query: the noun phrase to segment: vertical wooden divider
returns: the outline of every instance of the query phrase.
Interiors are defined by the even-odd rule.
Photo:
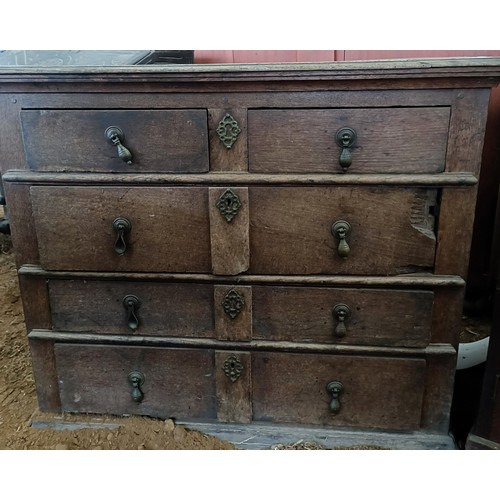
[[[251,356],[251,352],[217,351],[215,355],[216,382],[217,402],[217,417],[219,421],[226,422],[249,423],[252,419]]]
[[[216,171],[235,172],[248,171],[247,109],[235,108],[229,110],[219,109],[208,109],[210,148],[210,171]],[[227,147],[222,141],[217,133],[217,129],[220,123],[224,118],[228,113],[236,122],[239,132],[235,137],[234,143]]]
[[[252,337],[252,286],[214,285],[214,292],[215,332],[215,337],[219,340],[242,341],[250,341]],[[234,309],[239,309],[237,315]]]
[[[209,192],[209,204],[212,272],[218,275],[236,275],[249,270],[250,261],[249,240],[249,203],[248,188],[244,187],[210,187]],[[217,206],[220,198],[226,196],[225,201],[235,196],[236,195],[241,205],[231,221],[228,221]]]

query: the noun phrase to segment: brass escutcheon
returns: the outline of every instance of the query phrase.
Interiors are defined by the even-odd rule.
[[[241,131],[236,120],[228,113],[226,113],[222,120],[219,123],[216,130],[219,138],[226,148],[230,149],[236,141]]]

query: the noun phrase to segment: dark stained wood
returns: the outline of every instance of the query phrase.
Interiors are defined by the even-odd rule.
[[[45,411],[57,412],[61,410],[61,403],[58,382],[58,374],[56,368],[56,362],[54,354],[54,342],[50,339],[29,338],[29,345],[31,356],[33,372],[37,394],[38,405],[40,410]]]
[[[431,327],[429,311],[432,310],[433,293],[424,291],[405,291],[348,289],[338,288],[332,289],[304,287],[253,286],[253,338],[258,339],[300,342],[345,344],[354,345],[417,346],[423,347],[429,343]],[[335,331],[339,324],[333,313],[336,304],[346,304],[351,311],[350,317],[345,321],[346,333],[344,337],[339,337]]]
[[[224,109],[208,109],[210,145],[210,171],[248,171],[247,123],[247,109],[239,109],[231,107]],[[234,118],[238,125],[240,132],[232,146],[228,149],[220,139],[217,133],[217,128],[221,120],[225,117],[227,112]]]
[[[208,191],[203,188],[156,188],[138,187],[133,189],[121,187],[36,187],[31,188],[35,226],[39,244],[41,264],[43,268],[64,270],[209,272],[211,268],[210,257],[210,240],[207,208],[208,202]],[[113,221],[118,217],[128,218],[132,226],[125,255],[118,255],[114,249],[116,234],[113,229]]]
[[[301,285],[330,286],[388,287],[389,286],[419,288],[442,287],[463,287],[465,283],[464,279],[454,275],[435,275],[428,273],[386,276],[322,275],[314,276],[300,275],[286,276],[264,275],[242,275],[237,277],[237,282],[243,284],[288,284]],[[215,276],[207,274],[167,273],[96,272],[48,271],[34,265],[24,265],[19,270],[20,274],[30,276],[43,276],[47,278],[72,278],[111,280],[121,279],[161,281],[204,282],[227,284],[234,283],[234,278],[227,276]]]
[[[249,423],[252,419],[252,399],[251,382],[252,378],[251,367],[252,366],[250,353],[246,352],[230,352],[221,351],[215,353],[215,369],[217,400],[217,420],[223,422],[228,422]],[[230,364],[233,357],[243,366],[243,368],[238,378],[233,381],[228,377],[224,371],[224,366],[226,362]]]
[[[21,297],[23,303],[24,317],[27,333],[34,329],[43,329],[52,327],[52,320],[50,312],[49,296],[47,286],[47,281],[44,277],[38,276],[31,277],[24,275],[19,275],[19,282]]]
[[[386,185],[395,186],[448,187],[473,186],[478,183],[478,178],[469,173],[409,174],[347,174],[343,175],[333,174],[256,174],[224,172],[214,172],[201,175],[193,174],[115,174],[111,176],[104,174],[82,174],[60,173],[60,174],[10,170],[4,176],[4,181],[20,183],[40,183],[54,185],[70,183],[74,185],[86,185],[90,182],[101,185],[116,184],[152,185],[161,184],[190,185],[194,183],[202,185],[236,185],[240,186],[251,185],[333,185],[343,186],[360,185],[375,186]]]
[[[436,204],[434,192],[416,189],[360,188],[347,189],[322,187],[312,188],[263,188],[251,187],[249,191],[251,208],[250,217],[250,234],[251,272],[257,274],[395,274],[431,270],[434,263],[435,239],[432,216],[428,212]],[[351,250],[347,258],[339,257],[337,250],[340,241],[332,235],[332,224],[339,220],[348,221],[353,229],[346,239]]]
[[[253,418],[257,421],[280,423],[316,424],[331,427],[339,426],[414,430],[419,429],[425,371],[425,361],[416,359],[398,359],[362,357],[343,357],[319,355],[302,355],[270,352],[252,354],[253,392]],[[340,381],[344,387],[344,393],[340,396],[341,410],[336,416],[330,410],[331,397],[326,388],[330,381]],[[297,374],[300,374],[301,383],[297,385]]]
[[[261,92],[228,92],[216,91],[206,92],[202,89],[195,93],[184,90],[173,92],[108,92],[93,94],[75,92],[37,93],[16,94],[15,98],[22,109],[55,109],[59,108],[80,109],[91,108],[108,110],[113,109],[142,109],[165,108],[173,109],[194,108],[223,109],[231,110],[274,107],[283,108],[331,108],[334,101],[336,107],[351,108],[377,107],[440,106],[448,106],[455,102],[459,90],[443,89],[422,89],[418,92],[387,88],[377,90],[377,98],[373,100],[373,93],[351,89],[347,92],[333,90],[304,92],[274,88]]]
[[[449,424],[451,404],[452,404],[454,379],[456,364],[456,353],[451,353],[438,353],[427,357],[427,369],[425,377],[425,392],[422,413],[422,421],[421,425],[422,429],[438,433],[445,433],[449,431]]]
[[[245,341],[252,339],[252,321],[253,299],[251,286],[214,285],[214,302],[213,306],[215,318],[215,335],[218,340]],[[234,292],[238,294],[244,302],[241,311],[233,318],[225,312],[223,305],[224,300],[229,292]]]
[[[247,271],[249,267],[249,201],[248,188],[238,187],[229,187],[225,188],[209,188],[209,203],[211,250],[212,272],[219,275],[235,275]],[[232,220],[228,222],[217,206],[218,200],[228,189],[239,198],[241,205],[239,210]]]
[[[436,343],[449,344],[458,349],[459,337],[462,327],[463,299],[465,291],[465,287],[440,287],[434,289],[434,303],[432,311],[432,335],[431,342]]]
[[[253,172],[306,173],[344,173],[338,161],[342,150],[336,143],[336,132],[347,126],[356,132],[357,139],[352,148],[352,163],[348,171],[352,173],[436,173],[444,170],[450,111],[446,108],[400,108],[377,109],[270,110],[248,110],[249,169]]]
[[[407,431],[410,442],[419,434],[447,439],[460,319],[490,88],[500,82],[500,63],[498,59],[283,65],[187,66],[180,68],[0,68],[0,110],[7,123],[1,123],[0,156],[8,203],[13,201],[13,229],[41,404],[52,410],[148,415],[204,423],[237,422],[259,426],[313,426],[318,430]],[[334,135],[340,126],[352,126],[359,135],[348,174],[340,173]],[[103,137],[108,118],[116,119],[136,160],[129,168],[112,156],[116,153]],[[216,126],[226,112],[238,119],[242,132],[232,149],[226,150],[215,133]],[[243,208],[229,224],[214,207],[219,195],[229,187],[239,195]],[[114,252],[113,219],[122,216],[133,222],[127,252],[121,257]],[[338,302],[353,306],[346,337],[335,342],[332,309]],[[340,259],[331,227],[337,219],[351,222],[349,257]],[[128,292],[140,298],[140,327],[134,332],[127,326],[121,301]],[[222,312],[221,299],[231,289],[243,294],[245,308],[233,321]],[[133,402],[126,374],[137,368],[146,374],[143,403]],[[340,414],[332,415],[327,384],[334,379],[344,383]],[[241,377],[232,383],[223,372],[224,362],[233,354],[244,364]]]
[[[437,237],[436,260],[435,273],[440,274],[446,274],[451,273],[466,278],[468,269],[472,235],[477,189],[474,187],[464,189],[445,190],[442,192],[439,219],[439,232]]]
[[[126,335],[164,335],[172,337],[192,337],[209,338],[214,336],[213,290],[211,285],[205,284],[194,285],[181,283],[153,283],[138,281],[59,280],[49,280],[50,308],[54,328],[61,331],[78,332],[112,333]],[[135,331],[129,328],[127,311],[123,304],[123,298],[128,295],[135,295],[141,303],[135,313],[140,323]]]
[[[22,169],[26,168],[24,155],[22,138],[19,120],[19,115],[21,107],[21,100],[17,94],[0,94],[0,115],[2,118],[0,121],[0,149],[1,153],[0,170],[2,174],[14,167]]]
[[[211,419],[216,417],[214,362],[214,352],[209,350],[191,350],[117,346],[56,344],[55,351],[62,407],[63,411],[77,412],[123,414],[144,414],[164,418],[176,418]],[[144,394],[143,400],[138,403],[131,398],[132,389],[127,379],[129,373],[136,369],[145,375],[145,381],[142,390]]]
[[[490,91],[489,89],[471,90],[464,89],[459,92],[453,105],[450,120],[449,140],[446,161],[446,172],[460,172],[467,171],[477,176],[480,169]]]
[[[15,252],[16,264],[18,268],[24,264],[39,264],[39,254],[37,238],[33,220],[31,216],[32,208],[31,209],[30,189],[29,185],[3,182],[5,198],[8,208],[12,244]]]
[[[486,362],[477,419],[466,444],[466,448],[472,449],[481,445],[486,449],[494,449],[500,447],[500,393],[499,389],[500,367],[500,269],[496,281],[490,337]],[[488,440],[487,444],[482,440]]]
[[[116,89],[120,83],[130,89],[131,84],[147,84],[150,89],[156,83],[168,84],[171,91],[178,90],[175,84],[183,83],[185,89],[189,83],[195,87],[210,87],[211,82],[221,87],[223,83],[236,89],[239,82],[261,82],[265,84],[281,82],[302,84],[308,81],[345,82],[351,84],[358,82],[366,88],[386,87],[388,82],[400,88],[405,85],[443,88],[457,86],[491,86],[500,80],[499,58],[479,58],[421,59],[399,61],[341,62],[325,63],[209,65],[139,66],[117,67],[38,67],[34,70],[28,67],[2,68],[0,72],[0,84],[5,86],[15,84],[19,89],[23,85],[45,90],[52,90],[50,83],[61,91],[74,88],[78,82],[78,90],[83,90],[87,86],[106,81],[109,91]]]
[[[207,115],[205,110],[42,110],[22,110],[21,117],[24,144],[28,163],[34,170],[100,172],[208,172],[208,152]],[[120,127],[124,134],[123,144],[132,154],[132,165],[128,165],[118,157],[117,148],[107,142],[104,131],[110,126]]]
[[[57,342],[85,344],[99,344],[141,346],[187,348],[196,348],[226,350],[252,351],[281,351],[293,353],[334,354],[346,355],[346,354],[375,356],[380,355],[388,357],[414,357],[423,358],[429,356],[456,356],[456,350],[448,344],[430,344],[425,348],[417,347],[362,346],[326,344],[316,344],[295,342],[255,340],[242,342],[236,341],[215,340],[208,338],[190,338],[123,335],[69,332],[65,332],[50,330],[31,330],[29,338],[44,340],[53,340]]]

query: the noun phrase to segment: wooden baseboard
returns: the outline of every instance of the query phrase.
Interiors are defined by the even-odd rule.
[[[300,442],[308,442],[315,443],[324,449],[347,448],[359,448],[363,449],[380,448],[394,450],[455,450],[456,446],[451,436],[418,432],[408,433],[377,432],[371,431],[347,430],[333,430],[320,428],[258,424],[218,424],[178,421],[176,423],[234,444],[237,449],[259,450],[272,449],[278,445],[288,445]]]

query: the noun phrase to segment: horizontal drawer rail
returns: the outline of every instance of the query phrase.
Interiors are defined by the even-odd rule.
[[[69,271],[47,271],[36,265],[24,265],[18,271],[19,275],[61,279],[84,279],[117,280],[171,281],[186,282],[201,282],[231,284],[275,284],[333,286],[355,286],[378,287],[382,286],[427,287],[442,287],[453,286],[463,287],[465,283],[464,279],[459,276],[447,275],[417,274],[387,276],[311,275],[250,275],[220,276],[208,274],[170,273],[105,272]]]
[[[343,186],[358,185],[420,186],[453,187],[472,186],[477,184],[478,180],[473,174],[467,172],[430,174],[290,174],[257,174],[245,172],[238,173],[228,172],[212,172],[204,174],[128,174],[114,173],[110,174],[80,173],[35,172],[23,170],[9,170],[2,176],[5,182],[46,184],[50,185],[67,184],[78,185],[101,184],[105,185],[109,184],[160,185],[271,185],[334,185]]]
[[[34,329],[28,334],[28,339],[44,340],[63,343],[102,344],[119,344],[134,345],[145,347],[195,348],[221,350],[267,351],[308,352],[322,354],[354,354],[363,355],[414,356],[421,357],[429,355],[456,355],[456,350],[450,344],[433,344],[423,348],[397,347],[362,346],[298,343],[300,342],[271,341],[260,341],[255,340],[246,342],[236,341],[225,341],[201,338],[188,338],[163,337],[131,335],[101,334],[66,332],[38,329]]]

